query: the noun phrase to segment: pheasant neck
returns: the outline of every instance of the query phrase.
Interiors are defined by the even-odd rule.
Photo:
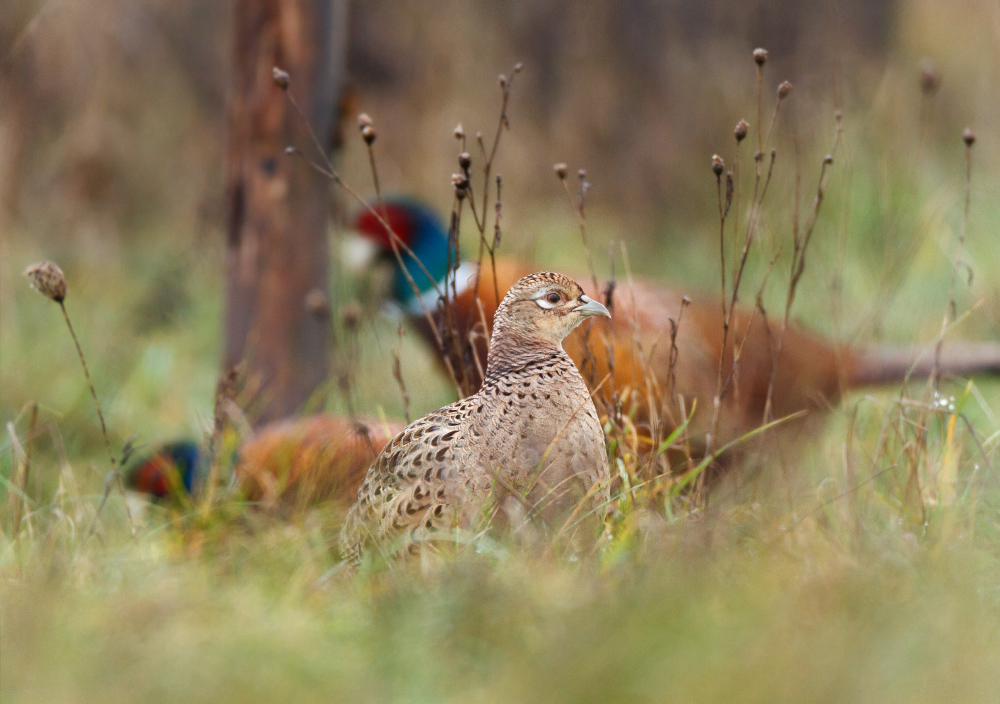
[[[488,352],[486,373],[483,386],[493,383],[512,373],[526,370],[535,367],[560,373],[567,362],[573,368],[573,363],[560,344],[521,335],[512,330],[505,330],[501,327],[495,327]]]

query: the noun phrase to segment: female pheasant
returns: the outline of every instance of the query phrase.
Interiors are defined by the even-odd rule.
[[[515,522],[521,514],[558,529],[577,506],[590,504],[584,514],[596,514],[609,498],[610,472],[600,421],[583,378],[561,345],[563,339],[588,316],[611,316],[603,305],[587,297],[576,282],[560,274],[544,272],[526,276],[511,287],[496,310],[484,381],[477,393],[414,421],[388,443],[369,470],[341,533],[342,553],[355,563],[372,543],[400,539],[410,545],[444,528],[479,529],[495,518]]]

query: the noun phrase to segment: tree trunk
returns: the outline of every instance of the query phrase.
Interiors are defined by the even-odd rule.
[[[342,0],[237,0],[235,10],[235,49],[232,90],[228,121],[227,188],[228,215],[227,282],[224,365],[226,369],[244,360],[246,385],[254,397],[248,413],[256,424],[287,416],[322,402],[322,390],[328,374],[330,336],[328,219],[330,203],[329,182],[300,159],[284,154],[287,146],[296,145],[315,160],[315,151],[307,129],[271,76],[275,66],[291,74],[290,89],[324,147],[337,119],[337,98],[342,86],[346,51],[346,2]]]

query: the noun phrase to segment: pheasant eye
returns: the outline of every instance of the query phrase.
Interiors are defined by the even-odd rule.
[[[561,295],[555,292],[550,292],[546,297],[546,299],[549,303],[554,305],[558,304],[561,300]]]

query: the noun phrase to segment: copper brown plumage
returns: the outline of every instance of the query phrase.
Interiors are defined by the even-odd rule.
[[[301,508],[328,501],[347,509],[353,500],[369,466],[384,446],[404,425],[401,421],[322,414],[276,422],[266,425],[245,439],[237,450],[233,471],[238,493],[244,498],[266,508]],[[188,440],[163,444],[134,464],[126,474],[126,483],[129,488],[157,499],[165,499],[181,492],[197,495],[203,487],[208,469],[207,453],[201,450],[195,442]]]
[[[303,507],[324,501],[332,501],[346,509],[353,500],[368,467],[384,446],[404,425],[400,421],[327,415],[316,415],[272,423],[259,430],[241,446],[234,472],[240,489],[247,499],[267,507]]]
[[[649,380],[666,434],[697,406],[687,432],[696,443],[711,431],[720,363],[726,374],[714,447],[740,437],[762,424],[772,375],[774,346],[781,323],[767,323],[759,313],[737,305],[723,351],[723,316],[717,299],[710,300],[691,293],[681,315],[685,293],[650,281],[637,280],[632,284],[623,284],[614,291],[611,308],[614,313],[608,345],[593,334],[585,345],[585,329],[568,336],[564,347],[592,386],[608,377],[610,347],[614,370],[605,388],[645,390]],[[792,325],[786,332],[774,380],[771,418],[781,418],[797,412],[823,409],[836,402],[844,390],[929,375],[934,360],[931,353],[916,359],[909,348],[880,346],[862,347],[835,343],[803,327]],[[449,305],[449,323],[459,343],[448,346],[451,367],[471,375],[473,384],[480,379],[475,358],[485,359],[486,346],[482,320],[491,327],[497,302],[496,293],[534,268],[529,264],[501,257],[495,261],[496,281],[490,261],[482,267],[478,288],[468,284],[477,279],[463,272],[456,283],[457,296]],[[431,275],[443,279],[447,234],[425,206],[415,206],[412,201],[396,201],[389,205],[392,228],[429,267]],[[945,344],[939,370],[948,374],[1000,373],[1000,342],[957,342]],[[395,296],[410,313],[413,323],[432,346],[435,339],[429,324],[406,297],[411,295],[405,281],[397,277]],[[362,215],[355,224],[359,232],[384,246],[388,239],[376,219]],[[430,296],[429,308],[436,313],[439,327],[446,327],[435,297]],[[671,364],[671,320],[680,321]],[[739,362],[733,374],[734,340],[741,350]],[[646,409],[640,405],[636,417],[641,423],[649,419]],[[588,295],[597,297],[599,292],[585,286]]]
[[[483,383],[477,393],[416,420],[390,441],[369,470],[341,534],[343,554],[354,561],[369,544],[400,539],[409,545],[450,527],[477,530],[494,519],[515,520],[522,514],[556,528],[580,503],[589,501],[596,516],[609,497],[610,473],[600,422],[584,381],[560,343],[587,316],[609,314],[603,306],[587,297],[577,283],[559,274],[539,273],[524,277],[510,288],[497,310]]]

